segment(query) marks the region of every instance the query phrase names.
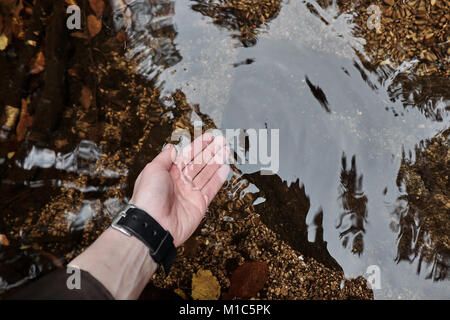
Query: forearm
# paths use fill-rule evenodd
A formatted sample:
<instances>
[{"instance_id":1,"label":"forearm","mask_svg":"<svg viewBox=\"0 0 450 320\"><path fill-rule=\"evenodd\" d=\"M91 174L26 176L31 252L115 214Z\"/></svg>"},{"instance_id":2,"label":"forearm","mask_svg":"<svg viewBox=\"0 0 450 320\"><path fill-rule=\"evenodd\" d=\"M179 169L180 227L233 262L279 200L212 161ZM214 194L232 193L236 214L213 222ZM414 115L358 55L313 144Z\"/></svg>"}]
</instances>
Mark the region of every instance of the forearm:
<instances>
[{"instance_id":1,"label":"forearm","mask_svg":"<svg viewBox=\"0 0 450 320\"><path fill-rule=\"evenodd\" d=\"M140 240L135 237L130 237L112 228L108 228L87 250L74 259L69 265L87 271L106 287L116 299L137 299L157 268L157 264L153 260L149 254L149 249Z\"/></svg>"}]
</instances>

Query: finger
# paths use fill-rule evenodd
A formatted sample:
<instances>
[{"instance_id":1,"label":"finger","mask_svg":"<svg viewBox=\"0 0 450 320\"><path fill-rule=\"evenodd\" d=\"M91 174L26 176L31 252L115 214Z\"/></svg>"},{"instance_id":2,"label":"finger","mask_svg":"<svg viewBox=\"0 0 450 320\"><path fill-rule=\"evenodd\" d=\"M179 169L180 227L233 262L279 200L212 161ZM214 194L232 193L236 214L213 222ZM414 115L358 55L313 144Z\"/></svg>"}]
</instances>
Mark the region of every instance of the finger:
<instances>
[{"instance_id":1,"label":"finger","mask_svg":"<svg viewBox=\"0 0 450 320\"><path fill-rule=\"evenodd\" d=\"M193 180L211 160L214 156L224 148L226 141L223 136L219 136L215 138L211 144L210 144L200 153L188 164L186 166L183 172L187 178Z\"/></svg>"},{"instance_id":2,"label":"finger","mask_svg":"<svg viewBox=\"0 0 450 320\"><path fill-rule=\"evenodd\" d=\"M214 137L211 133L207 132L194 140L191 144L183 148L180 152L175 162L182 171L186 165L198 154L200 153L213 141Z\"/></svg>"},{"instance_id":3,"label":"finger","mask_svg":"<svg viewBox=\"0 0 450 320\"><path fill-rule=\"evenodd\" d=\"M226 180L227 180L230 171L230 167L228 164L224 164L218 169L212 177L203 188L201 191L205 199L207 206L209 206L209 205Z\"/></svg>"},{"instance_id":4,"label":"finger","mask_svg":"<svg viewBox=\"0 0 450 320\"><path fill-rule=\"evenodd\" d=\"M193 183L196 188L201 189L204 187L222 165L226 163L227 158L230 153L228 147L223 147L208 163L194 179Z\"/></svg>"},{"instance_id":5,"label":"finger","mask_svg":"<svg viewBox=\"0 0 450 320\"><path fill-rule=\"evenodd\" d=\"M169 170L174 162L176 158L176 151L175 147L171 144L167 144L159 155L153 159L152 163L153 165L157 165L164 169L165 170Z\"/></svg>"}]
</instances>

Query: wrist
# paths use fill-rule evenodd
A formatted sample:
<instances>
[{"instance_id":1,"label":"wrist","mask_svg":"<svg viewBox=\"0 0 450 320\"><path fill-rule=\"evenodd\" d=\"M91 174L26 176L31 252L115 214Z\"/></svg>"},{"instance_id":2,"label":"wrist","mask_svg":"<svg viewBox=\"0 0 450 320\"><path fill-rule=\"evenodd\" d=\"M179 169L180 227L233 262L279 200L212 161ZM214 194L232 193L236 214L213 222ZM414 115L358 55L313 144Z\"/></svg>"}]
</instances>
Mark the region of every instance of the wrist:
<instances>
[{"instance_id":1,"label":"wrist","mask_svg":"<svg viewBox=\"0 0 450 320\"><path fill-rule=\"evenodd\" d=\"M143 244L140 240L134 237L129 237L119 231L109 227L94 243L79 256L72 261L69 266L77 267L88 272L104 285L116 299L137 299L149 280L158 267L149 254L148 247Z\"/></svg>"}]
</instances>

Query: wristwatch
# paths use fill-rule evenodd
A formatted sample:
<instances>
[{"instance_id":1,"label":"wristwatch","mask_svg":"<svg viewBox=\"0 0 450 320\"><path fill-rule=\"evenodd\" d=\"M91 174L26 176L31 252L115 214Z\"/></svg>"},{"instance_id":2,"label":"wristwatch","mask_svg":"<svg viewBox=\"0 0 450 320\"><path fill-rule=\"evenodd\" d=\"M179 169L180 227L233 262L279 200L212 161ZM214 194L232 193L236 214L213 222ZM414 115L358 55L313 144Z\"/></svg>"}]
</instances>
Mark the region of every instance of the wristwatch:
<instances>
[{"instance_id":1,"label":"wristwatch","mask_svg":"<svg viewBox=\"0 0 450 320\"><path fill-rule=\"evenodd\" d=\"M146 212L133 205L129 204L122 209L114 218L111 224L111 227L129 236L134 236L143 242L149 249L150 255L157 264L163 267L166 276L169 272L170 268L174 262L177 254L177 251L173 243L173 238L169 231L165 230L159 223Z\"/></svg>"}]
</instances>

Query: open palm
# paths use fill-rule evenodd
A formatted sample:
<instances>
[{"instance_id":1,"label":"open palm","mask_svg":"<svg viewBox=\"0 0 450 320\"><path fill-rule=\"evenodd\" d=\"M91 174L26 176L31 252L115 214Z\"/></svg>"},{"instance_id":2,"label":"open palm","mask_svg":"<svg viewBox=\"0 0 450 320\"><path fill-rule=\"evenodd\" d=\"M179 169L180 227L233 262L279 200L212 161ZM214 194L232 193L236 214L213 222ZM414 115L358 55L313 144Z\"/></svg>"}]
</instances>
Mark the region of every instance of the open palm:
<instances>
[{"instance_id":1,"label":"open palm","mask_svg":"<svg viewBox=\"0 0 450 320\"><path fill-rule=\"evenodd\" d=\"M226 162L229 152L223 137L214 137L207 132L177 154L174 145L169 145L150 163L144 169L137 178L134 189L133 196L130 202L150 214L162 227L170 232L174 239L175 246L179 246L190 237L202 220L208 206L227 178L230 169Z\"/></svg>"}]
</instances>

